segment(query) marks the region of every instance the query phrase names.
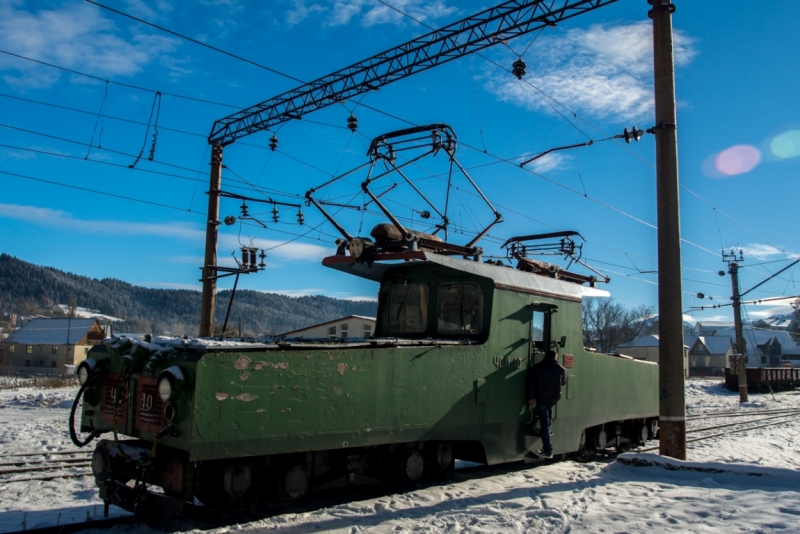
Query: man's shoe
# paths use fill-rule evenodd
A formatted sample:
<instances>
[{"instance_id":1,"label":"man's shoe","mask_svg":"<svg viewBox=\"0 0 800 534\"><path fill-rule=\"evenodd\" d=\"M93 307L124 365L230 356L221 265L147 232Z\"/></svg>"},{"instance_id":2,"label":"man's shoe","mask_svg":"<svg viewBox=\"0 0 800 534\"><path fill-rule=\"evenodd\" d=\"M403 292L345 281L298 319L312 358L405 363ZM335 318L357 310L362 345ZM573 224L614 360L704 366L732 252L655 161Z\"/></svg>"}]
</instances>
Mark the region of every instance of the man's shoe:
<instances>
[{"instance_id":1,"label":"man's shoe","mask_svg":"<svg viewBox=\"0 0 800 534\"><path fill-rule=\"evenodd\" d=\"M545 459L551 459L553 458L553 454L552 453L548 454L546 454L541 450L537 451L537 452L540 458Z\"/></svg>"}]
</instances>

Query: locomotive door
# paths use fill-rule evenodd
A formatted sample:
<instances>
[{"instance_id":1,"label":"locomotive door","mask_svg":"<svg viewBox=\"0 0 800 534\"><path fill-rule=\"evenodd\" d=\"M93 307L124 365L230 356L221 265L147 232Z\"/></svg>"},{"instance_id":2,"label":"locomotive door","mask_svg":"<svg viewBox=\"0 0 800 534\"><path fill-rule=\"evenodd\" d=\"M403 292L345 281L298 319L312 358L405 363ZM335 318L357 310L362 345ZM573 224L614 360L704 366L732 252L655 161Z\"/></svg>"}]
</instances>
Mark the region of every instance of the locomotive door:
<instances>
[{"instance_id":1,"label":"locomotive door","mask_svg":"<svg viewBox=\"0 0 800 534\"><path fill-rule=\"evenodd\" d=\"M557 306L548 304L534 304L529 306L532 308L532 314L530 335L529 368L540 362L544 359L546 353L551 347L552 340L551 323L552 314L557 312ZM557 404L553 409L553 420L557 420Z\"/></svg>"},{"instance_id":2,"label":"locomotive door","mask_svg":"<svg viewBox=\"0 0 800 534\"><path fill-rule=\"evenodd\" d=\"M555 307L533 305L530 336L529 367L542 360L550 345L551 336L550 331L550 317Z\"/></svg>"}]
</instances>

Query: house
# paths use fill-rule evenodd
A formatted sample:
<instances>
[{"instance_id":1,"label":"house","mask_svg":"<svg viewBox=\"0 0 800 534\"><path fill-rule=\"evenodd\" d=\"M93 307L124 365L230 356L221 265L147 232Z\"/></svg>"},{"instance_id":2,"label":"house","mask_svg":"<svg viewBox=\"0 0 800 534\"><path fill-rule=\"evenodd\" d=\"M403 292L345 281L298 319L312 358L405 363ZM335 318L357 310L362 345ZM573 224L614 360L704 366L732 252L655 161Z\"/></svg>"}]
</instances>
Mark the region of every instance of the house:
<instances>
[{"instance_id":1,"label":"house","mask_svg":"<svg viewBox=\"0 0 800 534\"><path fill-rule=\"evenodd\" d=\"M702 321L698 321L694 327L693 332L694 336L711 336L720 335L720 331L734 328L734 322Z\"/></svg>"},{"instance_id":2,"label":"house","mask_svg":"<svg viewBox=\"0 0 800 534\"><path fill-rule=\"evenodd\" d=\"M745 343L745 353L748 367L777 367L786 362L800 360L800 347L788 332L776 330L764 330L746 324L743 328L743 335ZM721 335L731 336L735 340L735 328L720 330Z\"/></svg>"},{"instance_id":3,"label":"house","mask_svg":"<svg viewBox=\"0 0 800 534\"><path fill-rule=\"evenodd\" d=\"M374 334L376 322L376 318L356 315L352 315L314 325L282 334L282 336L295 338L302 337L309 339L340 338L363 338L370 337Z\"/></svg>"},{"instance_id":4,"label":"house","mask_svg":"<svg viewBox=\"0 0 800 534\"><path fill-rule=\"evenodd\" d=\"M792 331L795 320L794 319L793 314L787 314L783 315L774 315L764 319L760 319L753 324L753 327L763 329L785 331Z\"/></svg>"},{"instance_id":5,"label":"house","mask_svg":"<svg viewBox=\"0 0 800 534\"><path fill-rule=\"evenodd\" d=\"M726 335L724 336L687 336L684 341L689 348L688 352L689 362L689 376L723 376L731 355L735 353L733 338Z\"/></svg>"},{"instance_id":6,"label":"house","mask_svg":"<svg viewBox=\"0 0 800 534\"><path fill-rule=\"evenodd\" d=\"M618 352L622 355L629 356L635 359L644 360L659 363L659 335L648 335L630 342L621 344L618 348ZM684 376L688 379L689 373L688 347L684 343Z\"/></svg>"},{"instance_id":7,"label":"house","mask_svg":"<svg viewBox=\"0 0 800 534\"><path fill-rule=\"evenodd\" d=\"M38 318L30 321L0 343L0 368L8 372L17 372L60 375L73 372L75 366L82 362L92 346L100 344L105 337L105 332L96 319L68 319Z\"/></svg>"}]
</instances>

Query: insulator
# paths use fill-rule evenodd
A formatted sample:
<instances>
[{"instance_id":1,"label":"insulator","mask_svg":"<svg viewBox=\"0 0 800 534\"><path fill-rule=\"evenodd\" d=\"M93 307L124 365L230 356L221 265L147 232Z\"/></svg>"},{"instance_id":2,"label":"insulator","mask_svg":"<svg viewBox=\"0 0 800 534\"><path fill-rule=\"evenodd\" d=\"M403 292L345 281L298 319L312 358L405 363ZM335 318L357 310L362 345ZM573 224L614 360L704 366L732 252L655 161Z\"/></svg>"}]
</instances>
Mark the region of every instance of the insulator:
<instances>
[{"instance_id":1,"label":"insulator","mask_svg":"<svg viewBox=\"0 0 800 534\"><path fill-rule=\"evenodd\" d=\"M635 126L633 126L632 130L628 130L628 128L624 128L623 136L628 145L632 140L638 142L644 134L645 132L639 129Z\"/></svg>"},{"instance_id":2,"label":"insulator","mask_svg":"<svg viewBox=\"0 0 800 534\"><path fill-rule=\"evenodd\" d=\"M513 68L512 72L519 80L526 74L526 70L525 70L527 66L525 62L520 58L512 64Z\"/></svg>"},{"instance_id":3,"label":"insulator","mask_svg":"<svg viewBox=\"0 0 800 534\"><path fill-rule=\"evenodd\" d=\"M241 250L242 258L242 266L247 267L248 263L248 249L243 247Z\"/></svg>"},{"instance_id":4,"label":"insulator","mask_svg":"<svg viewBox=\"0 0 800 534\"><path fill-rule=\"evenodd\" d=\"M395 153L392 145L388 145L388 150L387 159L392 162L396 159Z\"/></svg>"},{"instance_id":5,"label":"insulator","mask_svg":"<svg viewBox=\"0 0 800 534\"><path fill-rule=\"evenodd\" d=\"M243 218L244 217L248 217L249 215L248 210L248 206L244 203L243 203L240 208L241 208Z\"/></svg>"},{"instance_id":6,"label":"insulator","mask_svg":"<svg viewBox=\"0 0 800 534\"><path fill-rule=\"evenodd\" d=\"M420 212L420 217L423 219L428 219L432 216L431 215L429 211L424 211Z\"/></svg>"},{"instance_id":7,"label":"insulator","mask_svg":"<svg viewBox=\"0 0 800 534\"><path fill-rule=\"evenodd\" d=\"M264 250L262 249L260 254L259 256L261 260L260 264L259 262L259 268L263 270L266 266L265 259L267 256Z\"/></svg>"},{"instance_id":8,"label":"insulator","mask_svg":"<svg viewBox=\"0 0 800 534\"><path fill-rule=\"evenodd\" d=\"M351 132L355 132L357 130L358 126L358 120L351 111L350 117L347 120L347 128L351 130Z\"/></svg>"},{"instance_id":9,"label":"insulator","mask_svg":"<svg viewBox=\"0 0 800 534\"><path fill-rule=\"evenodd\" d=\"M272 212L272 216L273 222L277 223L279 220L279 213L276 206L274 205L271 214Z\"/></svg>"},{"instance_id":10,"label":"insulator","mask_svg":"<svg viewBox=\"0 0 800 534\"><path fill-rule=\"evenodd\" d=\"M277 134L273 134L273 135L270 139L269 148L273 151L275 151L278 145L279 139L278 141Z\"/></svg>"},{"instance_id":11,"label":"insulator","mask_svg":"<svg viewBox=\"0 0 800 534\"><path fill-rule=\"evenodd\" d=\"M297 214L298 224L303 225L304 223L304 216L302 211L300 209Z\"/></svg>"},{"instance_id":12,"label":"insulator","mask_svg":"<svg viewBox=\"0 0 800 534\"><path fill-rule=\"evenodd\" d=\"M236 220L237 219L233 216L231 215L224 217L224 224L228 226L235 224Z\"/></svg>"},{"instance_id":13,"label":"insulator","mask_svg":"<svg viewBox=\"0 0 800 534\"><path fill-rule=\"evenodd\" d=\"M253 268L255 268L257 263L256 256L257 249L253 248L251 248L250 250L249 248L250 261L249 266Z\"/></svg>"}]
</instances>

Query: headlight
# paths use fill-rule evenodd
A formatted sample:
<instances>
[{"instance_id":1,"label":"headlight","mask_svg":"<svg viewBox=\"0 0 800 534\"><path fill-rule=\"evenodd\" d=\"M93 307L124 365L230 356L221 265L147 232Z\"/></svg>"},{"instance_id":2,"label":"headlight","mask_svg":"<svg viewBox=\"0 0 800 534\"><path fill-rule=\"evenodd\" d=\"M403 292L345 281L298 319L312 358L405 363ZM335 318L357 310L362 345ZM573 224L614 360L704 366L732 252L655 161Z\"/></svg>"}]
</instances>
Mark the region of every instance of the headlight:
<instances>
[{"instance_id":1,"label":"headlight","mask_svg":"<svg viewBox=\"0 0 800 534\"><path fill-rule=\"evenodd\" d=\"M168 402L172 396L172 392L173 390L171 382L170 377L163 377L158 383L158 389L159 395L164 402Z\"/></svg>"},{"instance_id":2,"label":"headlight","mask_svg":"<svg viewBox=\"0 0 800 534\"><path fill-rule=\"evenodd\" d=\"M88 380L91 375L97 367L97 361L91 358L87 358L80 364L77 370L77 375L81 386L85 384Z\"/></svg>"},{"instance_id":3,"label":"headlight","mask_svg":"<svg viewBox=\"0 0 800 534\"><path fill-rule=\"evenodd\" d=\"M185 381L184 376L180 368L176 366L171 366L160 373L158 377L158 389L159 395L164 402L175 401L180 394L180 390Z\"/></svg>"}]
</instances>

